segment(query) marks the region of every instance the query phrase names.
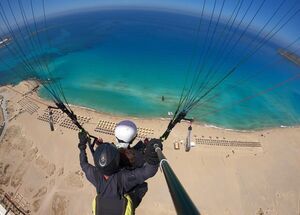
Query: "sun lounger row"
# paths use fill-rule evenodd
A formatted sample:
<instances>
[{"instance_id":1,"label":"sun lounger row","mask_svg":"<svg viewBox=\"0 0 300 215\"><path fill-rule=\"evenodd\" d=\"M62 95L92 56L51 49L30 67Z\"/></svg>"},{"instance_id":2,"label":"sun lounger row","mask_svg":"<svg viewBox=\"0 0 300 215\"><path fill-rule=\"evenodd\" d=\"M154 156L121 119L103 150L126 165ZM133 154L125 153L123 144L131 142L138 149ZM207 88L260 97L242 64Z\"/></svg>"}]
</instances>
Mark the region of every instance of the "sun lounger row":
<instances>
[{"instance_id":1,"label":"sun lounger row","mask_svg":"<svg viewBox=\"0 0 300 215\"><path fill-rule=\"evenodd\" d=\"M154 130L153 129L143 128L140 127L137 129L138 133L154 134Z\"/></svg>"},{"instance_id":2,"label":"sun lounger row","mask_svg":"<svg viewBox=\"0 0 300 215\"><path fill-rule=\"evenodd\" d=\"M107 127L107 125L99 126L98 124L97 128L100 128L108 130L113 131L115 130L115 126L108 125Z\"/></svg>"},{"instance_id":3,"label":"sun lounger row","mask_svg":"<svg viewBox=\"0 0 300 215\"><path fill-rule=\"evenodd\" d=\"M141 139L143 139L147 138L151 139L152 138L148 135L144 134L138 134L137 137Z\"/></svg>"},{"instance_id":4,"label":"sun lounger row","mask_svg":"<svg viewBox=\"0 0 300 215\"><path fill-rule=\"evenodd\" d=\"M68 118L64 118L63 120L59 125L66 128L77 131L79 131L79 128L73 123L71 119L67 117ZM77 121L78 119L79 124L83 126L84 124L84 122L80 119L82 118L77 117Z\"/></svg>"},{"instance_id":5,"label":"sun lounger row","mask_svg":"<svg viewBox=\"0 0 300 215\"><path fill-rule=\"evenodd\" d=\"M116 126L116 123L114 122L104 120L100 120L98 124L94 130L95 132L99 132L104 134L113 135L114 135L114 131Z\"/></svg>"},{"instance_id":6,"label":"sun lounger row","mask_svg":"<svg viewBox=\"0 0 300 215\"><path fill-rule=\"evenodd\" d=\"M137 129L138 133L137 137L139 138L146 139L144 138L149 138L154 134L154 130L152 129L146 128L142 128L140 127Z\"/></svg>"},{"instance_id":7,"label":"sun lounger row","mask_svg":"<svg viewBox=\"0 0 300 215\"><path fill-rule=\"evenodd\" d=\"M113 135L114 135L114 131L113 130L109 130L97 127L93 130L96 132L99 132L104 134Z\"/></svg>"},{"instance_id":8,"label":"sun lounger row","mask_svg":"<svg viewBox=\"0 0 300 215\"><path fill-rule=\"evenodd\" d=\"M98 127L97 127L93 130L96 132L97 132L110 135L114 135L114 129L106 129ZM142 133L138 133L137 137L140 138L144 139L146 138L150 138L149 135L150 134Z\"/></svg>"},{"instance_id":9,"label":"sun lounger row","mask_svg":"<svg viewBox=\"0 0 300 215\"><path fill-rule=\"evenodd\" d=\"M91 119L91 117L79 116L77 114L77 119L79 122L88 123Z\"/></svg>"},{"instance_id":10,"label":"sun lounger row","mask_svg":"<svg viewBox=\"0 0 300 215\"><path fill-rule=\"evenodd\" d=\"M210 145L213 146L222 146L239 147L261 147L261 144L258 142L241 141L231 140L221 140L209 139L205 139L197 138L196 140L196 144Z\"/></svg>"},{"instance_id":11,"label":"sun lounger row","mask_svg":"<svg viewBox=\"0 0 300 215\"><path fill-rule=\"evenodd\" d=\"M75 124L62 121L64 122L60 123L60 127L61 125L62 127L70 129L70 130L79 131L79 129Z\"/></svg>"},{"instance_id":12,"label":"sun lounger row","mask_svg":"<svg viewBox=\"0 0 300 215\"><path fill-rule=\"evenodd\" d=\"M65 114L59 109L51 109L52 113L55 115L63 116ZM48 108L44 110L44 111L49 113L49 109Z\"/></svg>"},{"instance_id":13,"label":"sun lounger row","mask_svg":"<svg viewBox=\"0 0 300 215\"><path fill-rule=\"evenodd\" d=\"M47 108L43 113L43 114L38 116L37 119L41 120L42 121L49 122L49 113ZM58 112L53 112L52 116L53 120L54 125L55 124L58 123L58 122L61 118L62 117L64 116Z\"/></svg>"},{"instance_id":14,"label":"sun lounger row","mask_svg":"<svg viewBox=\"0 0 300 215\"><path fill-rule=\"evenodd\" d=\"M24 110L31 114L35 113L39 108L40 107L33 102L25 97L26 98L23 98L17 102L21 107Z\"/></svg>"},{"instance_id":15,"label":"sun lounger row","mask_svg":"<svg viewBox=\"0 0 300 215\"><path fill-rule=\"evenodd\" d=\"M55 124L61 123L59 125L61 126L69 129L78 131L79 130L76 125L72 122L72 120L65 115L61 110L57 109L51 109L53 121L54 125ZM49 109L45 109L43 113L41 113L43 114L38 116L38 119L46 122L49 122ZM78 123L79 122L82 126L84 123L88 123L91 119L90 117L81 116L77 116Z\"/></svg>"},{"instance_id":16,"label":"sun lounger row","mask_svg":"<svg viewBox=\"0 0 300 215\"><path fill-rule=\"evenodd\" d=\"M39 108L37 108L30 106L26 106L22 108L22 109L26 111L30 114L32 115L32 114L36 112Z\"/></svg>"},{"instance_id":17,"label":"sun lounger row","mask_svg":"<svg viewBox=\"0 0 300 215\"><path fill-rule=\"evenodd\" d=\"M117 123L109 121L104 120L100 120L98 124L94 130L94 131L103 133L111 135L115 134L114 133L115 128L117 124ZM154 130L153 129L145 128L138 127L137 130L138 134L137 137L142 138L146 138L154 134Z\"/></svg>"},{"instance_id":18,"label":"sun lounger row","mask_svg":"<svg viewBox=\"0 0 300 215\"><path fill-rule=\"evenodd\" d=\"M39 106L37 105L31 100L25 97L23 98L16 103L20 104L22 106L31 105L37 107Z\"/></svg>"},{"instance_id":19,"label":"sun lounger row","mask_svg":"<svg viewBox=\"0 0 300 215\"><path fill-rule=\"evenodd\" d=\"M100 120L96 128L100 128L111 131L114 131L116 126L116 123L114 122L102 120Z\"/></svg>"}]
</instances>

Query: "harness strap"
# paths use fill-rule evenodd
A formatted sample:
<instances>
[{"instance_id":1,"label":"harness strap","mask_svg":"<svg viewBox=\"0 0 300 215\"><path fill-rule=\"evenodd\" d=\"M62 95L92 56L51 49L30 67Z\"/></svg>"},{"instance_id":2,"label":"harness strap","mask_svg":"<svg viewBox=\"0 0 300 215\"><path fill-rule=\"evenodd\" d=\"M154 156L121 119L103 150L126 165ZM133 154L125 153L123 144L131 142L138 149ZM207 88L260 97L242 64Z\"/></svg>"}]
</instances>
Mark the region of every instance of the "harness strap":
<instances>
[{"instance_id":1,"label":"harness strap","mask_svg":"<svg viewBox=\"0 0 300 215\"><path fill-rule=\"evenodd\" d=\"M130 215L134 214L134 210L132 201L129 195L128 194L124 194L124 189L122 183L122 175L119 171L117 174L112 177L109 178L104 188L101 193L105 192L110 183L115 180L115 177L117 177L117 191L120 197L119 199L108 199L100 197L102 196L100 192L100 184L98 185L97 190L97 195L94 200L92 205L93 207L93 213L94 215L103 214L115 214Z\"/></svg>"},{"instance_id":2,"label":"harness strap","mask_svg":"<svg viewBox=\"0 0 300 215\"><path fill-rule=\"evenodd\" d=\"M122 176L119 171L117 174L117 189L120 196L120 198L122 198L124 194L124 192L122 182Z\"/></svg>"},{"instance_id":3,"label":"harness strap","mask_svg":"<svg viewBox=\"0 0 300 215\"><path fill-rule=\"evenodd\" d=\"M104 193L109 185L112 181L113 178L112 177L108 177L110 178L108 179L106 184L104 188L102 193ZM101 191L100 193L101 189L100 191L101 183L98 183L97 190L97 194L99 195L100 194L101 196ZM102 177L104 177L103 175Z\"/></svg>"}]
</instances>

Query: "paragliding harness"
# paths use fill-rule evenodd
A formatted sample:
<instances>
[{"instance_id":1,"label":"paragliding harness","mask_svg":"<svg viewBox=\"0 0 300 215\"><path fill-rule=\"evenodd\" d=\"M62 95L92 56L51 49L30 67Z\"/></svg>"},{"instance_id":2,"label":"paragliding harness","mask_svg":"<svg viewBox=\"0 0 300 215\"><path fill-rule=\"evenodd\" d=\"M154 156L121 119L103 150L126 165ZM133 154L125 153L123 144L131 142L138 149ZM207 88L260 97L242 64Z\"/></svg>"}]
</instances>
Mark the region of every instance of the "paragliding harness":
<instances>
[{"instance_id":1,"label":"paragliding harness","mask_svg":"<svg viewBox=\"0 0 300 215\"><path fill-rule=\"evenodd\" d=\"M134 209L132 201L128 194L124 194L121 179L121 174L117 172L117 188L120 198L112 199L102 198L100 191L100 187L97 187L97 194L92 203L92 211L94 215L112 214L121 215L130 215L134 214ZM54 129L53 120L53 114L51 109L59 109L63 112L67 114L67 115L78 128L89 135L89 137L93 138L93 142L88 141L88 145L92 155L95 153L94 147L98 139L98 138L89 134L80 124L77 119L77 116L73 112L66 108L66 106L62 103L55 103L57 107L50 106L48 107L49 113L49 120L51 131L55 130ZM106 190L109 184L108 182L103 190ZM112 180L112 177L108 179L108 180Z\"/></svg>"},{"instance_id":2,"label":"paragliding harness","mask_svg":"<svg viewBox=\"0 0 300 215\"><path fill-rule=\"evenodd\" d=\"M117 185L118 191L120 198L109 199L107 198L102 198L100 191L100 187L97 187L97 195L94 199L92 203L92 211L93 215L101 215L105 214L120 215L130 215L134 214L134 209L132 201L129 195L123 193L123 189L121 181L121 175L122 174L118 173L116 174L117 178ZM104 189L105 191L109 183L107 183L105 188ZM112 181L112 178L107 179Z\"/></svg>"},{"instance_id":3,"label":"paragliding harness","mask_svg":"<svg viewBox=\"0 0 300 215\"><path fill-rule=\"evenodd\" d=\"M188 195L173 171L159 147L155 147L155 151L157 152L160 162L160 165L165 177L177 214L200 214L198 210ZM124 194L123 192L120 173L116 174L117 178L117 182L118 190L120 198L115 200L102 198L100 193L98 193L99 188L97 188L97 195L93 202L93 215L104 214L120 214L129 215L134 214L134 207L132 207L132 201L128 194ZM53 118L51 121L52 113L50 113L51 108L59 109L68 115L68 116L77 127L88 134L78 121L76 115L70 110L61 102L55 103L57 107L53 107L49 106L49 120L51 129L52 131L52 127L51 122L53 123ZM185 117L187 113L186 111L181 111L170 121L166 130L160 138L161 142L162 141L166 140L176 124L181 122L181 120L186 119ZM89 135L90 137L94 139L93 144L89 141L88 143L91 153L94 154L94 146L97 140L97 137Z\"/></svg>"}]
</instances>

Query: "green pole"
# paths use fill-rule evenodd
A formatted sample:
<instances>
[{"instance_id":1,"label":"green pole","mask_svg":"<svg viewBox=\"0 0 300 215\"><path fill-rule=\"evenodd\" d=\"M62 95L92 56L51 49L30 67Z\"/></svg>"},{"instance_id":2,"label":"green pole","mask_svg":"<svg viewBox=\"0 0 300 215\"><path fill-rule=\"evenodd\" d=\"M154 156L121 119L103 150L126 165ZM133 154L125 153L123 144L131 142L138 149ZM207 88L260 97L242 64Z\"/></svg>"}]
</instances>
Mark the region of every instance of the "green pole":
<instances>
[{"instance_id":1,"label":"green pole","mask_svg":"<svg viewBox=\"0 0 300 215\"><path fill-rule=\"evenodd\" d=\"M155 150L157 153L160 161L160 165L165 177L172 199L174 205L176 210L177 214L183 214L196 215L200 214L200 213L190 198L182 185L177 177L173 171L166 158L159 147L156 147Z\"/></svg>"}]
</instances>

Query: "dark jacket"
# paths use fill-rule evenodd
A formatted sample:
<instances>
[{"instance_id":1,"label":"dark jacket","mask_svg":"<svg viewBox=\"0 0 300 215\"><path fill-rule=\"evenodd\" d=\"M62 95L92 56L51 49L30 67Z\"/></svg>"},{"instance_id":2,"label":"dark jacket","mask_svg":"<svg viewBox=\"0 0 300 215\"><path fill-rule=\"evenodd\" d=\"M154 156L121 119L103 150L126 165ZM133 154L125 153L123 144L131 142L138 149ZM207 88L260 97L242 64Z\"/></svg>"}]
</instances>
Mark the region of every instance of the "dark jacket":
<instances>
[{"instance_id":1,"label":"dark jacket","mask_svg":"<svg viewBox=\"0 0 300 215\"><path fill-rule=\"evenodd\" d=\"M129 170L130 170L138 168L143 167L145 163L144 154L140 151L134 149L134 148L125 149L121 148L123 149L119 149L120 155L120 168L125 168Z\"/></svg>"},{"instance_id":2,"label":"dark jacket","mask_svg":"<svg viewBox=\"0 0 300 215\"><path fill-rule=\"evenodd\" d=\"M116 173L110 176L108 180L105 180L102 173L100 173L98 169L94 166L88 163L87 156L85 150L80 150L80 165L88 180L96 187L97 193L101 193L102 198L114 198L119 197L118 186L117 187L118 181L118 173L119 175L121 184L122 184L123 194L129 191L138 184L142 184L146 180L151 177L155 175L158 169L158 165L152 165L145 163L141 168L137 168L133 170L129 170L123 169Z\"/></svg>"}]
</instances>

